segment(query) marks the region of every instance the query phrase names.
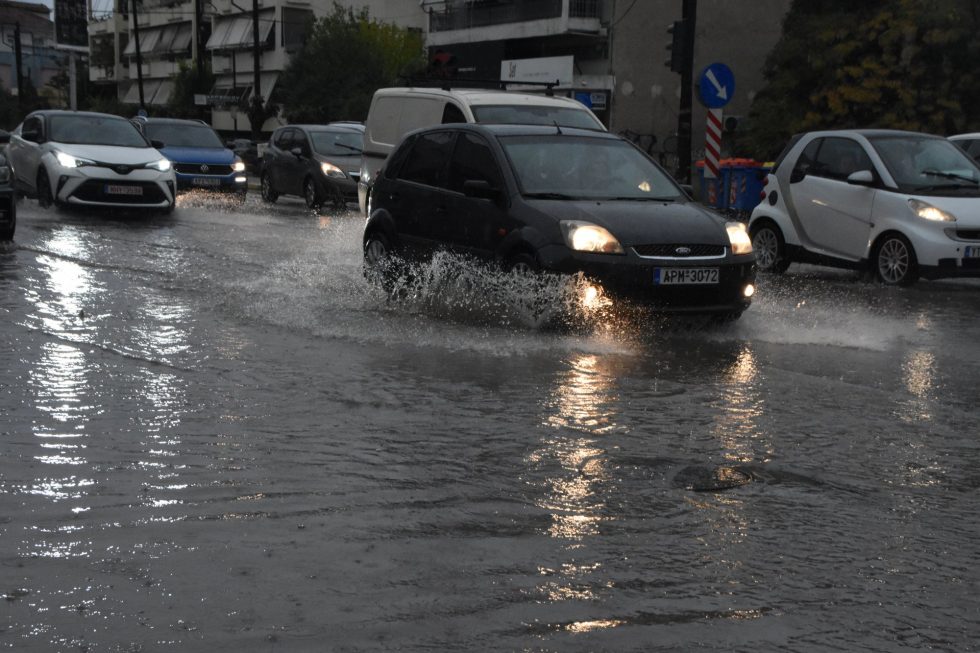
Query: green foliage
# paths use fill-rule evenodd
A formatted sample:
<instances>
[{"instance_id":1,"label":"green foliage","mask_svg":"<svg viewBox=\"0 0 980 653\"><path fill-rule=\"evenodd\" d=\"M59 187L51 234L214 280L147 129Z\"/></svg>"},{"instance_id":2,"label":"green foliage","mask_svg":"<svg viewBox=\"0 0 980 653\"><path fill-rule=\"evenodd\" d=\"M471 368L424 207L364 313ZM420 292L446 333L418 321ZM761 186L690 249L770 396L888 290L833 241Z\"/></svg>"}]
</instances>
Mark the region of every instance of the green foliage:
<instances>
[{"instance_id":1,"label":"green foliage","mask_svg":"<svg viewBox=\"0 0 980 653\"><path fill-rule=\"evenodd\" d=\"M904 129L944 134L980 129L980 72L975 65L980 53L980 0L870 0L860 3L837 0L794 0L784 22L782 38L768 57L764 71L767 84L753 102L746 131L740 136L739 148L758 158L772 159L793 133L818 129L874 127Z\"/></svg>"},{"instance_id":2,"label":"green foliage","mask_svg":"<svg viewBox=\"0 0 980 653\"><path fill-rule=\"evenodd\" d=\"M182 118L204 118L205 108L194 104L194 94L209 94L214 85L215 79L210 67L210 63L205 63L200 72L195 64L185 60L178 62L179 71L172 77L174 86L168 101L165 112L171 116Z\"/></svg>"},{"instance_id":3,"label":"green foliage","mask_svg":"<svg viewBox=\"0 0 980 653\"><path fill-rule=\"evenodd\" d=\"M364 120L373 94L376 88L393 85L400 75L420 70L424 65L422 37L420 33L371 20L366 9L356 13L334 2L333 12L314 22L304 46L293 56L278 85L279 98L286 107L287 117L291 122L323 123L338 120Z\"/></svg>"}]
</instances>

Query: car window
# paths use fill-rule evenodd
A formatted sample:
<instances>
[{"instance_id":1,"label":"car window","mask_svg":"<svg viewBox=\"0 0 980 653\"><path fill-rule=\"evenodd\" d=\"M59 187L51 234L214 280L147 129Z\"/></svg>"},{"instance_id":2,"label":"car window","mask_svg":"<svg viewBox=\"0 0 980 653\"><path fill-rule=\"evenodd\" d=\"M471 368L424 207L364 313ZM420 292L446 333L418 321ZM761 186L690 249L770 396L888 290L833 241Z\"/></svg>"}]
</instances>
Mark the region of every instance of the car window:
<instances>
[{"instance_id":1,"label":"car window","mask_svg":"<svg viewBox=\"0 0 980 653\"><path fill-rule=\"evenodd\" d=\"M19 134L25 131L35 131L39 133L41 132L41 119L38 117L27 117L22 124L19 130L15 130Z\"/></svg>"},{"instance_id":2,"label":"car window","mask_svg":"<svg viewBox=\"0 0 980 653\"><path fill-rule=\"evenodd\" d=\"M815 166L810 170L809 174L842 181L846 181L849 175L860 170L874 170L871 160L860 144L852 139L835 137L824 138L815 159Z\"/></svg>"},{"instance_id":3,"label":"car window","mask_svg":"<svg viewBox=\"0 0 980 653\"><path fill-rule=\"evenodd\" d=\"M796 162L791 174L791 179L801 179L806 175L812 173L817 154L823 139L814 139L804 148Z\"/></svg>"},{"instance_id":4,"label":"car window","mask_svg":"<svg viewBox=\"0 0 980 653\"><path fill-rule=\"evenodd\" d=\"M405 181L410 181L436 187L446 187L446 181L445 170L451 155L453 139L453 131L440 131L421 135L416 139L398 173L398 178Z\"/></svg>"},{"instance_id":5,"label":"car window","mask_svg":"<svg viewBox=\"0 0 980 653\"><path fill-rule=\"evenodd\" d=\"M304 154L308 154L311 152L309 141L305 132L301 130L294 130L293 135L292 148L300 148Z\"/></svg>"},{"instance_id":6,"label":"car window","mask_svg":"<svg viewBox=\"0 0 980 653\"><path fill-rule=\"evenodd\" d=\"M345 131L315 131L310 133L314 150L319 154L329 156L348 156L360 154L363 148L363 134Z\"/></svg>"},{"instance_id":7,"label":"car window","mask_svg":"<svg viewBox=\"0 0 980 653\"><path fill-rule=\"evenodd\" d=\"M278 133L273 144L279 149L288 151L290 149L291 137L293 130L291 129L284 129Z\"/></svg>"},{"instance_id":8,"label":"car window","mask_svg":"<svg viewBox=\"0 0 980 653\"><path fill-rule=\"evenodd\" d=\"M963 139L955 141L957 145L958 145L971 156L975 159L980 160L980 139Z\"/></svg>"},{"instance_id":9,"label":"car window","mask_svg":"<svg viewBox=\"0 0 980 653\"><path fill-rule=\"evenodd\" d=\"M578 109L567 107L532 105L483 105L472 107L476 122L492 124L513 124L552 125L556 123L561 126L581 128L595 130L605 130L602 125L586 108Z\"/></svg>"},{"instance_id":10,"label":"car window","mask_svg":"<svg viewBox=\"0 0 980 653\"><path fill-rule=\"evenodd\" d=\"M453 103L447 103L444 108L442 120L442 124L453 123L463 123L467 122L462 110Z\"/></svg>"},{"instance_id":11,"label":"car window","mask_svg":"<svg viewBox=\"0 0 980 653\"><path fill-rule=\"evenodd\" d=\"M980 169L976 161L946 139L926 136L900 134L875 137L869 139L900 189L908 192L927 191L941 191L945 189L980 191Z\"/></svg>"},{"instance_id":12,"label":"car window","mask_svg":"<svg viewBox=\"0 0 980 653\"><path fill-rule=\"evenodd\" d=\"M149 145L136 126L126 119L106 116L71 114L67 115L54 115L49 118L49 140L67 144L109 145L114 146L145 148Z\"/></svg>"},{"instance_id":13,"label":"car window","mask_svg":"<svg viewBox=\"0 0 980 653\"><path fill-rule=\"evenodd\" d=\"M200 124L178 123L157 123L149 122L144 125L148 139L162 141L166 146L177 147L224 148L223 144L213 129L208 126Z\"/></svg>"},{"instance_id":14,"label":"car window","mask_svg":"<svg viewBox=\"0 0 980 653\"><path fill-rule=\"evenodd\" d=\"M492 188L503 188L503 183L501 173L488 143L482 138L476 135L462 132L457 138L453 153L449 176L449 189L462 193L464 183L471 180L488 182Z\"/></svg>"},{"instance_id":15,"label":"car window","mask_svg":"<svg viewBox=\"0 0 980 653\"><path fill-rule=\"evenodd\" d=\"M682 192L666 173L630 143L620 139L594 138L557 134L553 135L500 137L501 142L524 194L553 196L557 199L570 198L640 200L665 199L671 200L682 197Z\"/></svg>"}]
</instances>

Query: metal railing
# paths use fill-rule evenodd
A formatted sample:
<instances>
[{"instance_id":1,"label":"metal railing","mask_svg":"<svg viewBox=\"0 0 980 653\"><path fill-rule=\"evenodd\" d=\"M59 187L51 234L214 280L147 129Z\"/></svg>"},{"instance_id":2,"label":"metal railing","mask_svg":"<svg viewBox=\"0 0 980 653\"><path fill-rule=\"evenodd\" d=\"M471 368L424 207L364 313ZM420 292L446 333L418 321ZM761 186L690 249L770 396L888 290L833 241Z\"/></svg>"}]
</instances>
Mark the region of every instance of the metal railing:
<instances>
[{"instance_id":1,"label":"metal railing","mask_svg":"<svg viewBox=\"0 0 980 653\"><path fill-rule=\"evenodd\" d=\"M601 0L521 0L523 1L471 4L455 4L447 3L444 10L430 12L430 31L434 32L463 29L562 17L567 4L569 16L577 18L601 18Z\"/></svg>"}]
</instances>

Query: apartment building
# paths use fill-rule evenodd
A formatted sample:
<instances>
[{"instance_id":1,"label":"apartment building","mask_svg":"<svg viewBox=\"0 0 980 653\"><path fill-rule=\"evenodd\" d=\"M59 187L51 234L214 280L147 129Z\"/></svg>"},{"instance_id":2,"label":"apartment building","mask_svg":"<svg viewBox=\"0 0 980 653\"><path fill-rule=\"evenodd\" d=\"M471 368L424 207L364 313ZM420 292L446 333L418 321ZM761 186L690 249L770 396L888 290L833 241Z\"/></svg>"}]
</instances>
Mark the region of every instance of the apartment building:
<instances>
[{"instance_id":1,"label":"apartment building","mask_svg":"<svg viewBox=\"0 0 980 653\"><path fill-rule=\"evenodd\" d=\"M18 90L16 69L15 38L14 33L18 24L20 29L22 83L29 83L39 91L61 71L64 54L54 49L54 24L51 17L51 9L46 4L1 0L0 6L0 85L17 96Z\"/></svg>"}]
</instances>

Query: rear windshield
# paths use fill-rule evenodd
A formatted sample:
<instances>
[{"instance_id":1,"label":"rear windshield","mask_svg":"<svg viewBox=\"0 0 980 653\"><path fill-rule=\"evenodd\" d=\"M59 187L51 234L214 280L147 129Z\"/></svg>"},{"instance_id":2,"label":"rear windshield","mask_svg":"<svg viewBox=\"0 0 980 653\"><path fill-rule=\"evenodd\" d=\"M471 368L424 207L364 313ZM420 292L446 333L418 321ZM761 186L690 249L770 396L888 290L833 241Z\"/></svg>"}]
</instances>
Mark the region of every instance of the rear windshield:
<instances>
[{"instance_id":1,"label":"rear windshield","mask_svg":"<svg viewBox=\"0 0 980 653\"><path fill-rule=\"evenodd\" d=\"M362 152L363 144L363 134L344 131L314 131L310 133L314 150L319 154L329 156L345 156L358 155Z\"/></svg>"},{"instance_id":2,"label":"rear windshield","mask_svg":"<svg viewBox=\"0 0 980 653\"><path fill-rule=\"evenodd\" d=\"M145 129L149 139L163 142L166 147L225 148L217 134L208 126L201 124L173 123L147 123Z\"/></svg>"},{"instance_id":3,"label":"rear windshield","mask_svg":"<svg viewBox=\"0 0 980 653\"><path fill-rule=\"evenodd\" d=\"M122 118L106 116L68 115L57 115L50 118L49 140L56 142L68 144L103 145L143 148L147 148L148 144L135 126L130 122Z\"/></svg>"},{"instance_id":4,"label":"rear windshield","mask_svg":"<svg viewBox=\"0 0 980 653\"><path fill-rule=\"evenodd\" d=\"M528 105L481 105L471 107L477 123L502 124L551 125L556 123L561 126L605 131L603 126L583 105L582 109L554 106Z\"/></svg>"}]
</instances>

